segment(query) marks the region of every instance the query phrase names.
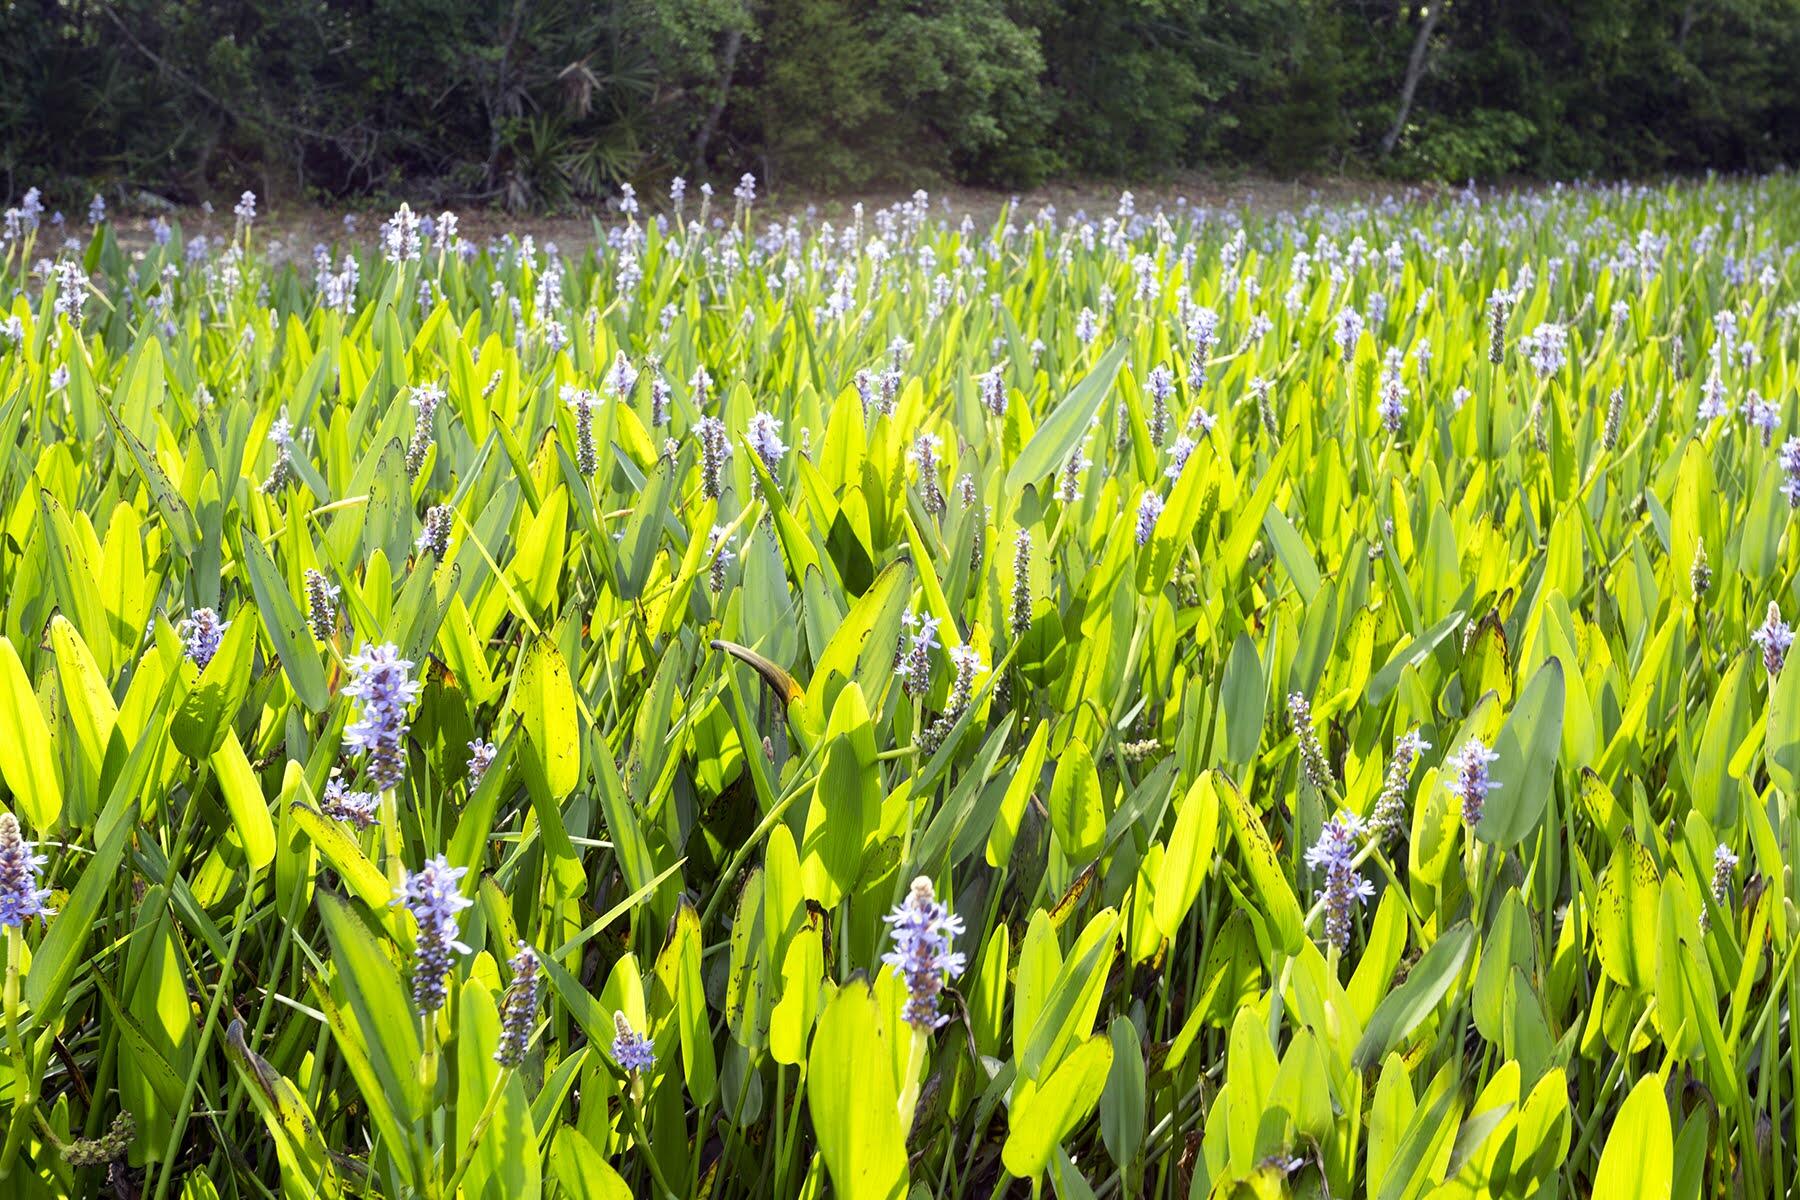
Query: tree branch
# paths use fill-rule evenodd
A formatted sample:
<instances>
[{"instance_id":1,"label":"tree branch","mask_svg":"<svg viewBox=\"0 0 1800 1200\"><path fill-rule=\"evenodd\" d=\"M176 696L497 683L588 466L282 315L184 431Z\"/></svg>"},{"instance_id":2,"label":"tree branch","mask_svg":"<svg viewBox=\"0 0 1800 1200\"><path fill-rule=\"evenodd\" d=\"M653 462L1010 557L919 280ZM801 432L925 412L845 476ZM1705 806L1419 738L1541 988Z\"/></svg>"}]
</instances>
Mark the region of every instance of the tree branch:
<instances>
[{"instance_id":1,"label":"tree branch","mask_svg":"<svg viewBox=\"0 0 1800 1200\"><path fill-rule=\"evenodd\" d=\"M1398 108L1393 124L1381 140L1380 147L1383 156L1391 154L1403 132L1413 104L1418 84L1424 72L1431 38L1439 19L1445 0L1434 0L1423 12L1423 17L1409 56Z\"/></svg>"}]
</instances>

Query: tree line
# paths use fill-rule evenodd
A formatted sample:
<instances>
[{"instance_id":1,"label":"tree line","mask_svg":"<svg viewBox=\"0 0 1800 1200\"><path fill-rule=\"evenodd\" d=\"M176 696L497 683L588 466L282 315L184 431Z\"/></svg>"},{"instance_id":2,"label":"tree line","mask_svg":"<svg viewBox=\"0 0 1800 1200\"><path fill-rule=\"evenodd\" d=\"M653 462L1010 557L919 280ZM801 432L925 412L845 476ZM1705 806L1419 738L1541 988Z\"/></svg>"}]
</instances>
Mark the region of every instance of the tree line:
<instances>
[{"instance_id":1,"label":"tree line","mask_svg":"<svg viewBox=\"0 0 1800 1200\"><path fill-rule=\"evenodd\" d=\"M1800 143L1800 0L909 0L0 0L0 190L99 188L187 201L244 183L268 194L327 202L398 197L524 209L562 209L679 174L730 179L746 169L779 187L838 189L943 181L1022 187L1059 175L1145 177L1196 165L1282 172L1341 170L1443 180L1630 175L1766 168L1792 160Z\"/></svg>"}]
</instances>

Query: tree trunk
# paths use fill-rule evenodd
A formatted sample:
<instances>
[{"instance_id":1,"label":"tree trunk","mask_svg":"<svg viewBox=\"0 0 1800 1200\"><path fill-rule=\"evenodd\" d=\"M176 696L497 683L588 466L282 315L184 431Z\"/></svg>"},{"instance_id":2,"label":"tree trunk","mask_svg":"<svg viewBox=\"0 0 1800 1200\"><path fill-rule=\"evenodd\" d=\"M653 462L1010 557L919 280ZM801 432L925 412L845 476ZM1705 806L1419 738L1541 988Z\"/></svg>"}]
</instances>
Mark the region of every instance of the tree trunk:
<instances>
[{"instance_id":1,"label":"tree trunk","mask_svg":"<svg viewBox=\"0 0 1800 1200\"><path fill-rule=\"evenodd\" d=\"M692 155L694 168L698 169L704 166L706 152L721 120L729 99L736 63L740 53L743 37L742 27L735 27L729 31L724 48L718 95L695 139Z\"/></svg>"},{"instance_id":2,"label":"tree trunk","mask_svg":"<svg viewBox=\"0 0 1800 1200\"><path fill-rule=\"evenodd\" d=\"M1409 56L1398 108L1393 124L1381 141L1381 151L1384 156L1391 154L1404 130L1427 59L1430 39L1438 22L1445 0L1436 0L1426 8Z\"/></svg>"}]
</instances>

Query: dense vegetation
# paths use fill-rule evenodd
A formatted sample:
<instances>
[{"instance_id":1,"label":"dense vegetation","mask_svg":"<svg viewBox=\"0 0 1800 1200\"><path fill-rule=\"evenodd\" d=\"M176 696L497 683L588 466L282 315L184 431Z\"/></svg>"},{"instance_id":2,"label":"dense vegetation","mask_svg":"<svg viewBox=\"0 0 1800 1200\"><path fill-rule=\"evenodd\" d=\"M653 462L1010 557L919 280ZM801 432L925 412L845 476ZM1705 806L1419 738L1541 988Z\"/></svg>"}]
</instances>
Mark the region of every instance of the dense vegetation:
<instances>
[{"instance_id":1,"label":"dense vegetation","mask_svg":"<svg viewBox=\"0 0 1800 1200\"><path fill-rule=\"evenodd\" d=\"M753 169L768 185L842 188L946 179L1018 187L1060 174L1144 176L1190 166L1352 170L1458 182L1516 174L1558 178L1771 168L1800 154L1800 101L1791 66L1800 56L1800 0L1301 0L358 0L5 0L0 3L0 198L38 182L65 206L102 187L115 204L144 190L189 203L253 186L267 198L385 198L559 209L606 197L624 180L646 187L675 175L723 180Z\"/></svg>"},{"instance_id":2,"label":"dense vegetation","mask_svg":"<svg viewBox=\"0 0 1800 1200\"><path fill-rule=\"evenodd\" d=\"M472 241L402 209L372 245L321 246L310 269L261 254L251 195L227 223L122 248L104 217L54 231L37 205L6 212L0 280L0 932L8 945L0 1027L0 1183L8 1197L979 1197L1052 1188L1058 1196L1688 1197L1784 1195L1800 1176L1793 859L1800 844L1800 674L1788 623L1800 609L1800 393L1795 389L1800 184L1788 177L1671 188L1569 188L1264 215L1186 208L1085 218L1013 211L989 231L943 219L924 196L844 225L758 221L753 190L628 213L584 247Z\"/></svg>"}]
</instances>

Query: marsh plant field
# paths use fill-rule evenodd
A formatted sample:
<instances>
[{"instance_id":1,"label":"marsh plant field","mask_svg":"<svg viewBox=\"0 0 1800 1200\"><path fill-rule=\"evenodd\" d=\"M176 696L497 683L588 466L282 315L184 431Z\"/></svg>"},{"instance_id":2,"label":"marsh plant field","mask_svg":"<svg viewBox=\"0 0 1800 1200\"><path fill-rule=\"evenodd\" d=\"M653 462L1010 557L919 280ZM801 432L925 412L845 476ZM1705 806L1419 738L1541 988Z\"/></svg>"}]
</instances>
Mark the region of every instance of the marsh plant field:
<instances>
[{"instance_id":1,"label":"marsh plant field","mask_svg":"<svg viewBox=\"0 0 1800 1200\"><path fill-rule=\"evenodd\" d=\"M578 244L459 237L454 216L401 212L296 259L266 253L254 204L122 243L104 209L54 224L33 193L6 215L0 266L0 925L7 947L0 1057L0 1191L12 1198L990 1197L1766 1197L1800 1187L1799 915L1788 892L1800 846L1800 668L1789 661L1800 571L1800 180L1780 177L1420 196L1283 211L1134 206L959 221L924 195L881 211L764 219L753 181L626 202Z\"/></svg>"}]
</instances>

